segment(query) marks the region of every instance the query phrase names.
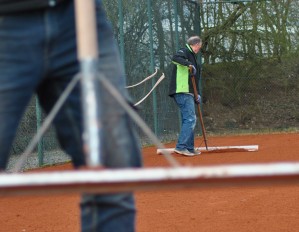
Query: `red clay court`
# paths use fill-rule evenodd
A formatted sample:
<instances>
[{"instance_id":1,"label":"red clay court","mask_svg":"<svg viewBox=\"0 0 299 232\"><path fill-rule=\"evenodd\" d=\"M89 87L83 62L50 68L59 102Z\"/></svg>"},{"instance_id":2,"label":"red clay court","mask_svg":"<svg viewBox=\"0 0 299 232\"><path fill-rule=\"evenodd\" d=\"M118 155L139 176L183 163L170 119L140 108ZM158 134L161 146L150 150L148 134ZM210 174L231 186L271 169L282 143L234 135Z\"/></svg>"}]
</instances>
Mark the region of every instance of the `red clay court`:
<instances>
[{"instance_id":1,"label":"red clay court","mask_svg":"<svg viewBox=\"0 0 299 232\"><path fill-rule=\"evenodd\" d=\"M143 232L153 231L158 232L221 232L234 231L243 232L247 231L264 232L295 232L299 231L299 182L298 185L278 186L232 187L207 189L199 188L172 190L137 192L136 197L138 214L137 221L137 232ZM0 211L1 232L74 232L79 231L79 195L73 195L10 197L1 197L0 202L1 206ZM224 146L259 145L259 150L255 152L239 152L209 153L194 157L184 157L177 155L173 155L181 164L199 166L226 164L259 163L290 161L299 161L299 133L231 136L212 137L208 138L209 146ZM157 155L155 147L145 147L143 151L145 167L155 167L168 166L167 162L163 156ZM47 168L47 170L65 170L71 168L70 164ZM174 147L174 143L165 145L169 147ZM201 140L197 140L195 144L198 145Z\"/></svg>"}]
</instances>

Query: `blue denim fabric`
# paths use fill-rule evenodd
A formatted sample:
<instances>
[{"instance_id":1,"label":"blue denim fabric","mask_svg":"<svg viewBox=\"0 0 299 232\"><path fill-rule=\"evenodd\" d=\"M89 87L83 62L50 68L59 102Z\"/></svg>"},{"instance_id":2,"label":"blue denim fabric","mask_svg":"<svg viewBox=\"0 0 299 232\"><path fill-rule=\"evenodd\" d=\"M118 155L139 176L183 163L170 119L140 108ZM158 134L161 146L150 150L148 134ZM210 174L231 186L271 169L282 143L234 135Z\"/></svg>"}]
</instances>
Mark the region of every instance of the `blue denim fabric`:
<instances>
[{"instance_id":1,"label":"blue denim fabric","mask_svg":"<svg viewBox=\"0 0 299 232\"><path fill-rule=\"evenodd\" d=\"M24 111L33 94L36 93L45 112L49 112L66 86L79 70L79 65L77 61L76 40L73 1L67 1L57 7L46 10L4 16L0 16L0 170L5 168L17 127ZM127 114L105 90L99 87L102 107L106 106L101 115L103 140L101 153L103 157L103 164L110 168L140 167L142 163L140 148L131 119ZM119 193L115 194L86 194L82 196L81 209L81 219L82 231L134 231L135 215L134 197L132 193ZM85 164L82 142L82 133L83 127L80 96L81 92L79 83L69 97L54 121L58 139L63 150L71 156L74 166L78 167ZM99 73L108 78L124 97L129 100L127 92L124 88L125 82L124 74L111 27L108 23L100 0L96 0L99 49L100 53L99 60Z\"/></svg>"},{"instance_id":2,"label":"blue denim fabric","mask_svg":"<svg viewBox=\"0 0 299 232\"><path fill-rule=\"evenodd\" d=\"M188 149L186 150L193 151L194 149L194 131L196 124L196 117L194 100L193 96L189 94L179 93L174 95L175 102L176 102L180 110L182 123L181 128L180 134L176 145L176 149L179 150Z\"/></svg>"},{"instance_id":3,"label":"blue denim fabric","mask_svg":"<svg viewBox=\"0 0 299 232\"><path fill-rule=\"evenodd\" d=\"M108 232L131 232L135 231L135 215L134 200L130 193L126 194L113 194L104 196L86 195L83 199L81 203L81 215L83 224L82 225L82 231L87 232L95 231Z\"/></svg>"}]
</instances>

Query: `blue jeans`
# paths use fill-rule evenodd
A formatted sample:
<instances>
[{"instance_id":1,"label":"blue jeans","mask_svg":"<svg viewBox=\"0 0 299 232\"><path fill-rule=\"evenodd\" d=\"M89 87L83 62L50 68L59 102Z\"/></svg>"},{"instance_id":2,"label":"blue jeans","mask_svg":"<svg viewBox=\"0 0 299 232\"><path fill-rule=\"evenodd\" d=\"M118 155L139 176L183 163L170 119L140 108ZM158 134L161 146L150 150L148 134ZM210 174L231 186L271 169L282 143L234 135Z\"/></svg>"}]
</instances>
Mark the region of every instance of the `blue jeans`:
<instances>
[{"instance_id":1,"label":"blue jeans","mask_svg":"<svg viewBox=\"0 0 299 232\"><path fill-rule=\"evenodd\" d=\"M179 150L188 149L186 150L193 151L194 149L194 131L196 124L196 117L195 108L194 97L189 94L179 93L174 95L174 99L180 110L182 123L181 125L181 129L178 140L176 145L176 149Z\"/></svg>"},{"instance_id":2,"label":"blue jeans","mask_svg":"<svg viewBox=\"0 0 299 232\"><path fill-rule=\"evenodd\" d=\"M77 58L76 37L73 1L67 1L57 7L45 10L0 16L0 170L6 167L10 150L14 139L19 122L33 94L37 94L40 103L44 111L48 113L70 81L79 70L79 65ZM113 168L140 167L142 163L139 143L136 136L133 124L127 113L123 110L107 91L99 87L101 102L106 108L101 114L103 139L101 151L103 163L106 167ZM134 231L135 216L134 193L118 193L116 194L86 194L82 196L81 209L81 219L82 231ZM79 83L72 92L54 120L54 125L56 129L58 139L63 150L71 156L74 166L79 167L85 164L82 139L83 123L80 96L81 92ZM125 83L124 73L111 27L107 22L100 0L96 0L99 49L100 53L99 60L99 71L104 74L123 96L126 100L130 100L124 87Z\"/></svg>"}]
</instances>

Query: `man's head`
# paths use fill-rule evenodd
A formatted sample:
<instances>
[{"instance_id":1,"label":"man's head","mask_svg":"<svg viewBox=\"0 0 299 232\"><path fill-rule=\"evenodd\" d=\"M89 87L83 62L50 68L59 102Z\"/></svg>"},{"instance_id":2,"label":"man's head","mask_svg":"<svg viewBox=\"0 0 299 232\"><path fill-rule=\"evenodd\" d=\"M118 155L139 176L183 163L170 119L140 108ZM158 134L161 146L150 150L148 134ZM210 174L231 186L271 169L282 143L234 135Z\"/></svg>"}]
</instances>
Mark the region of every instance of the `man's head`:
<instances>
[{"instance_id":1,"label":"man's head","mask_svg":"<svg viewBox=\"0 0 299 232\"><path fill-rule=\"evenodd\" d=\"M191 47L194 53L197 54L199 51L202 45L202 41L200 37L198 36L194 36L190 37L187 41L187 44Z\"/></svg>"}]
</instances>

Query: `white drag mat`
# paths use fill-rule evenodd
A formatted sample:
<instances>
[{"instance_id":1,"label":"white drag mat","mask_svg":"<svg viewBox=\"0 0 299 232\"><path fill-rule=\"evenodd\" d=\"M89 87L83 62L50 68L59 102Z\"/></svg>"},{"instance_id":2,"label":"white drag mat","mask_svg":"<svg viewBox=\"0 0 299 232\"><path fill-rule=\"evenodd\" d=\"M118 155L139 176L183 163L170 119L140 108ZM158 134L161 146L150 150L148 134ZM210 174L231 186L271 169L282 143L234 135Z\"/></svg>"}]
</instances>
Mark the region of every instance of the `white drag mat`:
<instances>
[{"instance_id":1,"label":"white drag mat","mask_svg":"<svg viewBox=\"0 0 299 232\"><path fill-rule=\"evenodd\" d=\"M218 153L225 152L240 152L244 151L249 152L258 151L258 145L247 145L245 146L224 146L208 147L208 151L206 148L207 147L200 147L194 148L197 150L202 152L203 153L214 152L212 153L220 152ZM157 149L157 154L161 154L164 152L162 151L174 152L174 148L168 148L164 149Z\"/></svg>"}]
</instances>

